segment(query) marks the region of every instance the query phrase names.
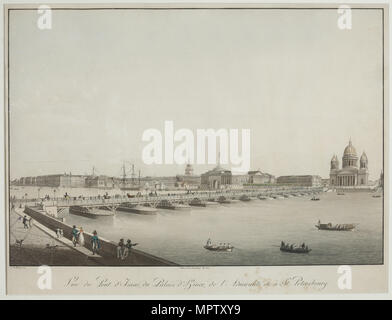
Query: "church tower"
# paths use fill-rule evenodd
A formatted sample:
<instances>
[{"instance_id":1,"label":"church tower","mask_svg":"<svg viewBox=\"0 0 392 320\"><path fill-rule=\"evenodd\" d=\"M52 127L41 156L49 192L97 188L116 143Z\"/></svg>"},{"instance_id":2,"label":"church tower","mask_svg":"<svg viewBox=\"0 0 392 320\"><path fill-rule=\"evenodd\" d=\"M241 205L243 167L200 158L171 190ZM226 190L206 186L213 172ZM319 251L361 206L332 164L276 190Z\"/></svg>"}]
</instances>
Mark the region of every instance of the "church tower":
<instances>
[{"instance_id":1,"label":"church tower","mask_svg":"<svg viewBox=\"0 0 392 320\"><path fill-rule=\"evenodd\" d=\"M336 184L337 173L339 169L339 163L338 159L336 155L334 155L331 160L330 165L330 184L331 186L335 186Z\"/></svg>"},{"instance_id":2,"label":"church tower","mask_svg":"<svg viewBox=\"0 0 392 320\"><path fill-rule=\"evenodd\" d=\"M365 152L363 152L360 159L360 168L358 174L358 185L367 185L368 183L368 160L367 156Z\"/></svg>"}]
</instances>

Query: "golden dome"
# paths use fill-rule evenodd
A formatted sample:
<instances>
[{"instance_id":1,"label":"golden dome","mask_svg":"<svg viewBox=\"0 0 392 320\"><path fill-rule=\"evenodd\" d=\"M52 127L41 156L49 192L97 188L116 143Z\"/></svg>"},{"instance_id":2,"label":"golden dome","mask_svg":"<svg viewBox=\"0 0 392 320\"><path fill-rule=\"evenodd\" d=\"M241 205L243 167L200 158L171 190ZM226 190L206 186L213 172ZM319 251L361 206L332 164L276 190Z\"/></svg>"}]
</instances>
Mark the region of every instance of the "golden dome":
<instances>
[{"instance_id":1,"label":"golden dome","mask_svg":"<svg viewBox=\"0 0 392 320\"><path fill-rule=\"evenodd\" d=\"M350 139L348 147L347 145L344 151L344 155L343 156L349 155L350 156L357 156L356 150L352 144L351 139Z\"/></svg>"}]
</instances>

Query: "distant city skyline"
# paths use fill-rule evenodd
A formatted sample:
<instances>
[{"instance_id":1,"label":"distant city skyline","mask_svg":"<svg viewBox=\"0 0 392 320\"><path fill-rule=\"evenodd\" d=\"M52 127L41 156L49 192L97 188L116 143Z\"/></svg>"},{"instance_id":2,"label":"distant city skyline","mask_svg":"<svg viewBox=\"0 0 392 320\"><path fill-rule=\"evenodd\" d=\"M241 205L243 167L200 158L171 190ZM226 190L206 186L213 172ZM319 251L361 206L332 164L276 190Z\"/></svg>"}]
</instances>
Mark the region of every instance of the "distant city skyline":
<instances>
[{"instance_id":1,"label":"distant city skyline","mask_svg":"<svg viewBox=\"0 0 392 320\"><path fill-rule=\"evenodd\" d=\"M381 172L383 159L382 28L379 10L353 10L353 30L339 30L336 25L337 10L320 10L309 16L305 10L260 10L244 13L243 9L220 12L204 10L181 11L174 14L170 11L128 10L54 10L52 30L39 30L36 25L37 14L35 10L16 10L10 12L10 84L10 178L60 173L91 174L93 165L97 170L96 174L120 176L123 163L132 164L146 176L167 176L185 173L185 165L146 165L142 163L143 131L150 128L163 129L165 120L174 120L175 129L251 129L251 170L259 170L275 175L318 175L328 179L331 159L335 153L340 162L350 137L359 157L365 151L369 160L369 179L377 180ZM215 165L194 165L194 174L201 174Z\"/></svg>"}]
</instances>

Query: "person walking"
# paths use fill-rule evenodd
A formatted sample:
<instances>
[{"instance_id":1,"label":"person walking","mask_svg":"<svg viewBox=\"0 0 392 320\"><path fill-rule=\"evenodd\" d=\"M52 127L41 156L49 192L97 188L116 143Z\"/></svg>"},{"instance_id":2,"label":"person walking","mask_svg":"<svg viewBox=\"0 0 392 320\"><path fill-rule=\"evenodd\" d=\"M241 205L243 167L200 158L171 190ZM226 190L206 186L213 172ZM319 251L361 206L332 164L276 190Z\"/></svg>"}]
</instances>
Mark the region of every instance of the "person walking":
<instances>
[{"instance_id":1,"label":"person walking","mask_svg":"<svg viewBox=\"0 0 392 320\"><path fill-rule=\"evenodd\" d=\"M99 249L101 248L100 243L97 233L98 232L94 230L93 232L93 236L91 237L92 251L94 256L96 252L97 254Z\"/></svg>"},{"instance_id":2,"label":"person walking","mask_svg":"<svg viewBox=\"0 0 392 320\"><path fill-rule=\"evenodd\" d=\"M80 227L78 237L78 242L80 246L84 246L85 242L84 235L84 231L82 227Z\"/></svg>"},{"instance_id":3,"label":"person walking","mask_svg":"<svg viewBox=\"0 0 392 320\"><path fill-rule=\"evenodd\" d=\"M122 259L123 261L123 255L125 243L124 245L124 239L120 239L120 240L117 247L117 257L118 259Z\"/></svg>"},{"instance_id":4,"label":"person walking","mask_svg":"<svg viewBox=\"0 0 392 320\"><path fill-rule=\"evenodd\" d=\"M28 224L28 220L26 215L24 215L23 220L24 229L28 229L29 228Z\"/></svg>"},{"instance_id":5,"label":"person walking","mask_svg":"<svg viewBox=\"0 0 392 320\"><path fill-rule=\"evenodd\" d=\"M79 231L76 227L77 226L73 225L73 228L71 232L72 236L72 242L74 246L75 248L78 241L78 237Z\"/></svg>"},{"instance_id":6,"label":"person walking","mask_svg":"<svg viewBox=\"0 0 392 320\"><path fill-rule=\"evenodd\" d=\"M123 253L122 260L126 259L128 256L130 252L132 247L137 245L139 243L132 243L130 239L128 239L127 242L124 247L124 251Z\"/></svg>"}]
</instances>

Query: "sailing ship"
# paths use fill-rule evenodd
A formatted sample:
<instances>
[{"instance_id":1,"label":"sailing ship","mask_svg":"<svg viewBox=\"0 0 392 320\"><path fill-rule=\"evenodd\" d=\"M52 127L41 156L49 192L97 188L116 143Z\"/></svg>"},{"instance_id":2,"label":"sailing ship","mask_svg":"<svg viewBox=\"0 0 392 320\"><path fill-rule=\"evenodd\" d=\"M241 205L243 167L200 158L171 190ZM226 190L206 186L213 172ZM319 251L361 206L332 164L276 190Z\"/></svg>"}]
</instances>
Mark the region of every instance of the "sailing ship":
<instances>
[{"instance_id":1,"label":"sailing ship","mask_svg":"<svg viewBox=\"0 0 392 320\"><path fill-rule=\"evenodd\" d=\"M122 169L122 181L120 186L120 190L125 191L138 191L141 189L140 184L140 177L141 173L139 169L139 173L138 184L135 183L135 178L134 165L132 164L131 183L132 184L128 184L126 180L127 180L127 176L125 166L125 164L123 164Z\"/></svg>"}]
</instances>

